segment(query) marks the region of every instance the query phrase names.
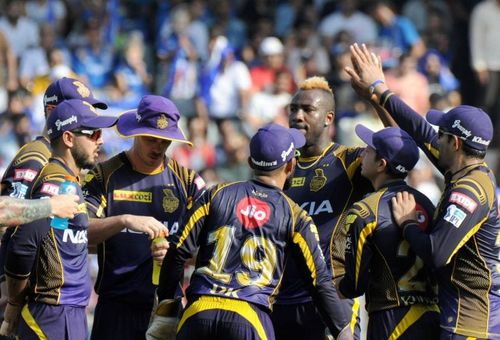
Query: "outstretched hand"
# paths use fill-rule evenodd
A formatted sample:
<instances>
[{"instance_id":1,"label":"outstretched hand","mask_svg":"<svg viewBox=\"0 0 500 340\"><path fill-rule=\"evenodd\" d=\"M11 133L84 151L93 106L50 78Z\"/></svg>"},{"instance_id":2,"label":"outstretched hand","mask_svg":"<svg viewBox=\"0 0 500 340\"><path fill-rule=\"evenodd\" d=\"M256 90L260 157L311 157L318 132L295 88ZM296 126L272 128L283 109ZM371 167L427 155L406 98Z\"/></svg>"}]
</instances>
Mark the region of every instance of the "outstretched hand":
<instances>
[{"instance_id":1,"label":"outstretched hand","mask_svg":"<svg viewBox=\"0 0 500 340\"><path fill-rule=\"evenodd\" d=\"M369 51L365 44L359 45L356 43L350 46L351 56L351 61L354 67L352 68L348 66L344 69L350 76L353 89L362 97L368 100L375 100L373 92L370 91L370 86L378 80L383 81L376 86L384 87L384 92L387 88L385 85L385 78L382 67L382 59L374 53Z\"/></svg>"},{"instance_id":2,"label":"outstretched hand","mask_svg":"<svg viewBox=\"0 0 500 340\"><path fill-rule=\"evenodd\" d=\"M396 194L396 196L391 199L392 205L392 211L394 219L398 226L400 226L405 222L409 220L417 220L416 209L416 203L413 195L405 191L404 192L400 192Z\"/></svg>"}]
</instances>

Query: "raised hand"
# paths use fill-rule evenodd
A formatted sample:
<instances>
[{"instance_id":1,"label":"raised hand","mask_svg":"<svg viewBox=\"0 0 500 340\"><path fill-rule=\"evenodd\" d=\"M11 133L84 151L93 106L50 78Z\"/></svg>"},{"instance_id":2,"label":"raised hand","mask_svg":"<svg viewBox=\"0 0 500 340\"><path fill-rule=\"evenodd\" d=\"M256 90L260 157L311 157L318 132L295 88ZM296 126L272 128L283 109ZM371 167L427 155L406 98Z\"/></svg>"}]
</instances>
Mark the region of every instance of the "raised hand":
<instances>
[{"instance_id":1,"label":"raised hand","mask_svg":"<svg viewBox=\"0 0 500 340\"><path fill-rule=\"evenodd\" d=\"M385 78L382 67L382 62L380 56L375 55L375 53L369 51L367 47L363 43L360 47L357 43L350 46L353 68L346 66L345 70L351 78L352 87L354 88L359 95L368 100L372 100L375 98L372 98L375 88L369 88L373 85L383 87L383 91L388 88L385 85Z\"/></svg>"},{"instance_id":2,"label":"raised hand","mask_svg":"<svg viewBox=\"0 0 500 340\"><path fill-rule=\"evenodd\" d=\"M413 195L405 191L404 192L400 192L396 194L396 196L391 199L392 205L392 211L394 219L398 226L401 226L405 221L412 220L417 221L416 208L416 203Z\"/></svg>"}]
</instances>

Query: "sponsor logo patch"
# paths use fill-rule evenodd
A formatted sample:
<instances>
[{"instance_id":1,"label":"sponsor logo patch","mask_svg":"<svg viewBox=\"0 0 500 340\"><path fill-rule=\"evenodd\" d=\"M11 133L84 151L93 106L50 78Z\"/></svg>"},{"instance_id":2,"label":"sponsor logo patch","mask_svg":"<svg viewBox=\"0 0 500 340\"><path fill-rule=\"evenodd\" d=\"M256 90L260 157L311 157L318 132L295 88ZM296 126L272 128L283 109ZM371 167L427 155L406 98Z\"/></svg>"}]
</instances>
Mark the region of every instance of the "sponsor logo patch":
<instances>
[{"instance_id":1,"label":"sponsor logo patch","mask_svg":"<svg viewBox=\"0 0 500 340\"><path fill-rule=\"evenodd\" d=\"M304 185L305 181L305 177L293 177L292 180L291 187L302 187Z\"/></svg>"},{"instance_id":2,"label":"sponsor logo patch","mask_svg":"<svg viewBox=\"0 0 500 340\"><path fill-rule=\"evenodd\" d=\"M9 195L10 197L24 199L26 195L28 188L28 186L23 184L19 182L13 182L12 185L13 190L11 194Z\"/></svg>"},{"instance_id":3,"label":"sponsor logo patch","mask_svg":"<svg viewBox=\"0 0 500 340\"><path fill-rule=\"evenodd\" d=\"M136 202L151 203L152 201L152 193L150 192L138 191L118 190L114 190L113 193L113 199L117 201L127 201Z\"/></svg>"},{"instance_id":4,"label":"sponsor logo patch","mask_svg":"<svg viewBox=\"0 0 500 340\"><path fill-rule=\"evenodd\" d=\"M450 223L458 229L465 219L467 215L467 214L456 206L457 205L451 204L453 205L448 206L446 214L444 217L444 220Z\"/></svg>"},{"instance_id":5,"label":"sponsor logo patch","mask_svg":"<svg viewBox=\"0 0 500 340\"><path fill-rule=\"evenodd\" d=\"M58 195L59 191L59 185L58 185L51 183L44 183L40 191L42 192L40 193L46 193L52 196Z\"/></svg>"},{"instance_id":6,"label":"sponsor logo patch","mask_svg":"<svg viewBox=\"0 0 500 340\"><path fill-rule=\"evenodd\" d=\"M196 186L198 190L199 190L203 189L206 185L205 181L200 177L196 177L194 181L194 183Z\"/></svg>"},{"instance_id":7,"label":"sponsor logo patch","mask_svg":"<svg viewBox=\"0 0 500 340\"><path fill-rule=\"evenodd\" d=\"M261 200L251 197L245 197L238 202L236 206L236 215L242 224L244 228L248 229L252 229L261 227L269 220L270 216L271 210L268 204Z\"/></svg>"},{"instance_id":8,"label":"sponsor logo patch","mask_svg":"<svg viewBox=\"0 0 500 340\"><path fill-rule=\"evenodd\" d=\"M458 204L467 210L471 213L474 212L477 207L477 203L472 199L466 195L463 194L459 192L452 192L449 199L449 202Z\"/></svg>"},{"instance_id":9,"label":"sponsor logo patch","mask_svg":"<svg viewBox=\"0 0 500 340\"><path fill-rule=\"evenodd\" d=\"M30 182L31 182L35 179L38 172L34 170L30 169L16 169L14 175L14 180L24 180Z\"/></svg>"},{"instance_id":10,"label":"sponsor logo patch","mask_svg":"<svg viewBox=\"0 0 500 340\"><path fill-rule=\"evenodd\" d=\"M419 227L423 230L426 230L429 224L429 221L430 219L426 211L420 204L416 203L416 207L417 223Z\"/></svg>"}]
</instances>

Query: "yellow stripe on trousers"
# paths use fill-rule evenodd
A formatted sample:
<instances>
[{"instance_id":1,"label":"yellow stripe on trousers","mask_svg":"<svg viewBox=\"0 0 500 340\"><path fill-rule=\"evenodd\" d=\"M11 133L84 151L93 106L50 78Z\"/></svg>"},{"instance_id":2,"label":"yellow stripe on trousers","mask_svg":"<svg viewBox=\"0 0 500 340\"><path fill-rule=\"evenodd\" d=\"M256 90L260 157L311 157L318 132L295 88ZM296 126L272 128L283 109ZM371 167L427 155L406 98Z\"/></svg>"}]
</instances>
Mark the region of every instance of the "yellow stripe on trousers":
<instances>
[{"instance_id":1,"label":"yellow stripe on trousers","mask_svg":"<svg viewBox=\"0 0 500 340\"><path fill-rule=\"evenodd\" d=\"M439 312L439 308L435 305L422 305L418 304L416 305L412 305L406 314L401 320L395 328L391 335L389 336L389 340L397 339L412 325L419 320L421 316L427 312Z\"/></svg>"},{"instance_id":2,"label":"yellow stripe on trousers","mask_svg":"<svg viewBox=\"0 0 500 340\"><path fill-rule=\"evenodd\" d=\"M219 309L233 312L238 314L244 318L256 329L257 333L262 340L267 340L267 336L258 315L248 302L238 300L212 296L203 296L189 306L183 314L181 319L177 328L177 334L188 318L198 313L208 310Z\"/></svg>"},{"instance_id":3,"label":"yellow stripe on trousers","mask_svg":"<svg viewBox=\"0 0 500 340\"><path fill-rule=\"evenodd\" d=\"M26 304L23 308L21 314L23 319L31 330L37 335L40 340L46 340L48 339L30 312L28 308L28 304Z\"/></svg>"}]
</instances>

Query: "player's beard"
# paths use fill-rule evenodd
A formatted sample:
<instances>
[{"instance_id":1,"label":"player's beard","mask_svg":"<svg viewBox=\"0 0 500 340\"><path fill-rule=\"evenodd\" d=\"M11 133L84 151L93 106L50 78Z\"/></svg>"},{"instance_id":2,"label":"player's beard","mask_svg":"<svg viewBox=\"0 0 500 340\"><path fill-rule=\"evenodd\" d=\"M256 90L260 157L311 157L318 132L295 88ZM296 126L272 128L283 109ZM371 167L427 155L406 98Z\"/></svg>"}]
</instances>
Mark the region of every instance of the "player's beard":
<instances>
[{"instance_id":1,"label":"player's beard","mask_svg":"<svg viewBox=\"0 0 500 340\"><path fill-rule=\"evenodd\" d=\"M293 172L289 175L288 175L283 186L283 190L287 190L291 187L293 176Z\"/></svg>"},{"instance_id":2,"label":"player's beard","mask_svg":"<svg viewBox=\"0 0 500 340\"><path fill-rule=\"evenodd\" d=\"M96 163L92 156L87 153L84 149L78 146L76 147L71 149L71 153L76 165L81 169L92 169L95 165Z\"/></svg>"}]
</instances>

